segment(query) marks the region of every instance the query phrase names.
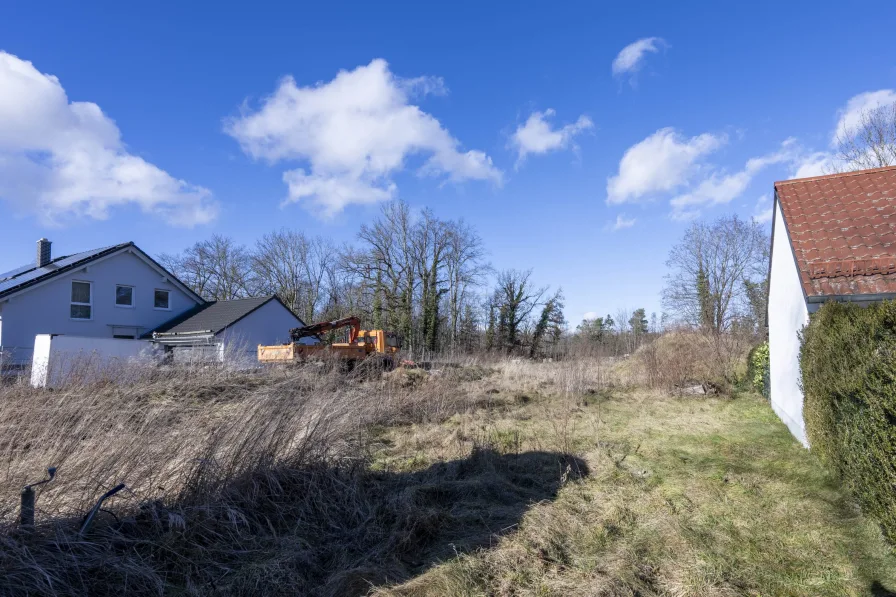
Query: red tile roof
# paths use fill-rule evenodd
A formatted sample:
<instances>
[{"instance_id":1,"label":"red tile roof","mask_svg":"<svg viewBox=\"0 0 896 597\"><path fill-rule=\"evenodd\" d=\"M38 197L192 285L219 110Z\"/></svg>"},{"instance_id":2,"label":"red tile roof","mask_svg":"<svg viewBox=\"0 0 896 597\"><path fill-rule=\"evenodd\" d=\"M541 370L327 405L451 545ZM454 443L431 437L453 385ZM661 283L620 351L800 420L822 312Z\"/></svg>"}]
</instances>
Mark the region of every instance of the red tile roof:
<instances>
[{"instance_id":1,"label":"red tile roof","mask_svg":"<svg viewBox=\"0 0 896 597\"><path fill-rule=\"evenodd\" d=\"M803 288L807 296L850 295L896 293L896 166L875 169L776 182L775 188L796 258Z\"/></svg>"}]
</instances>

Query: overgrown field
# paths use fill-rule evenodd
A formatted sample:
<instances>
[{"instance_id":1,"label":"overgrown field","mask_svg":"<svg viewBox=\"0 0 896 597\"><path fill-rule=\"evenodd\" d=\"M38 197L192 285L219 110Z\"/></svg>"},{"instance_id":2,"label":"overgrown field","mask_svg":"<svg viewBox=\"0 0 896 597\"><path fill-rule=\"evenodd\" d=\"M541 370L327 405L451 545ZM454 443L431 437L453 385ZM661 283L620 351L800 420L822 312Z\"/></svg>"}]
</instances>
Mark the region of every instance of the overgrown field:
<instances>
[{"instance_id":1,"label":"overgrown field","mask_svg":"<svg viewBox=\"0 0 896 597\"><path fill-rule=\"evenodd\" d=\"M896 588L896 560L875 526L861 516L831 475L794 441L760 396L676 396L620 385L613 365L593 359L553 363L514 361L397 371L375 381L311 366L253 374L210 371L141 375L129 383L45 392L17 386L0 387L0 521L0 594L364 595L885 595ZM38 492L38 527L30 534L16 528L18 494L22 484L39 479L47 465L59 466L58 478ZM130 488L112 499L91 528L78 535L82 517L101 493L121 481Z\"/></svg>"}]
</instances>

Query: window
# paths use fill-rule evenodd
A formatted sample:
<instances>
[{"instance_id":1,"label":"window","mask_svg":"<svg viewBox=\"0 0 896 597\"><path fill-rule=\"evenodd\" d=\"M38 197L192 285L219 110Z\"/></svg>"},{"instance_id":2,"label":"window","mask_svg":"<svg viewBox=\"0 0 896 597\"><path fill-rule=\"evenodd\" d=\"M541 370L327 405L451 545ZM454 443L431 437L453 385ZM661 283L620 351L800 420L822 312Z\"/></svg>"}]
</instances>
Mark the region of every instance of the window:
<instances>
[{"instance_id":1,"label":"window","mask_svg":"<svg viewBox=\"0 0 896 597\"><path fill-rule=\"evenodd\" d=\"M154 309L170 310L170 304L169 291L156 289L154 292Z\"/></svg>"},{"instance_id":2,"label":"window","mask_svg":"<svg viewBox=\"0 0 896 597\"><path fill-rule=\"evenodd\" d=\"M134 289L132 286L116 285L115 305L121 307L134 307Z\"/></svg>"},{"instance_id":3,"label":"window","mask_svg":"<svg viewBox=\"0 0 896 597\"><path fill-rule=\"evenodd\" d=\"M92 319L92 282L72 281L71 294L70 317L73 319L84 320L88 320Z\"/></svg>"},{"instance_id":4,"label":"window","mask_svg":"<svg viewBox=\"0 0 896 597\"><path fill-rule=\"evenodd\" d=\"M119 334L115 334L114 333L113 338L118 339L128 339L132 340L136 337L133 335Z\"/></svg>"}]
</instances>

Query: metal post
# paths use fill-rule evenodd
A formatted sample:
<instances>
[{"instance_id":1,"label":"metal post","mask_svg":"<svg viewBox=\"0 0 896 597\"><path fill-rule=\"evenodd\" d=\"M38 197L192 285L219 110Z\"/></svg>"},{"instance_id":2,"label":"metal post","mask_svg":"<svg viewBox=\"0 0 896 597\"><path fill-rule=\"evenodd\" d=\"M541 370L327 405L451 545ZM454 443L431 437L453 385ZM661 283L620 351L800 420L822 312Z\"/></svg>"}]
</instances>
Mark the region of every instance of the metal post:
<instances>
[{"instance_id":1,"label":"metal post","mask_svg":"<svg viewBox=\"0 0 896 597\"><path fill-rule=\"evenodd\" d=\"M35 515L35 491L30 485L24 487L21 492L21 496L20 517L19 522L21 530L33 530Z\"/></svg>"},{"instance_id":2,"label":"metal post","mask_svg":"<svg viewBox=\"0 0 896 597\"><path fill-rule=\"evenodd\" d=\"M25 531L31 531L34 529L35 517L35 507L36 497L34 487L48 483L54 479L56 472L56 466L47 468L48 478L41 481L24 486L21 492L20 511L20 516L19 520L20 528Z\"/></svg>"}]
</instances>

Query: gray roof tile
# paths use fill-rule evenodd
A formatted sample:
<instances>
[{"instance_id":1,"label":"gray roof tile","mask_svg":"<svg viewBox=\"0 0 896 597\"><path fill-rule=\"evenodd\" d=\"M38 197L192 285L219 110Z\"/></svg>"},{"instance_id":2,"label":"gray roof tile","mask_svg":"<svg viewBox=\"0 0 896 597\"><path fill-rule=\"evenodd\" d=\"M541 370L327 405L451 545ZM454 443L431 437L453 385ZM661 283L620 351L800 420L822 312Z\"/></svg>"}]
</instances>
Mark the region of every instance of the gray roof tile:
<instances>
[{"instance_id":1,"label":"gray roof tile","mask_svg":"<svg viewBox=\"0 0 896 597\"><path fill-rule=\"evenodd\" d=\"M211 302L201 305L167 322L144 336L151 337L153 333L164 334L178 334L204 332L218 333L268 302L272 300L280 302L275 295L255 298L239 299Z\"/></svg>"}]
</instances>

